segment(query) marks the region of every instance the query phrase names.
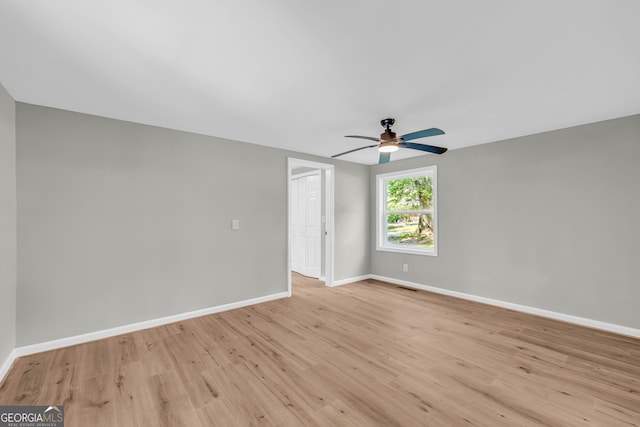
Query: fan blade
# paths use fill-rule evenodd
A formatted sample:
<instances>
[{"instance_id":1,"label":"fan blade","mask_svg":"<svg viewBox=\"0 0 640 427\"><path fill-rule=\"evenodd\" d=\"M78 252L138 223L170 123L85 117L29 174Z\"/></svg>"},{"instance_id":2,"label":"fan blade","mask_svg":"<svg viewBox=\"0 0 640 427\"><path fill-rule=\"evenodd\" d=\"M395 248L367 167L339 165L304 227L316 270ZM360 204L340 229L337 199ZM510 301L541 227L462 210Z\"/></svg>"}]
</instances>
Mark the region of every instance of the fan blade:
<instances>
[{"instance_id":1,"label":"fan blade","mask_svg":"<svg viewBox=\"0 0 640 427\"><path fill-rule=\"evenodd\" d=\"M379 160L379 164L384 164L389 162L390 160L390 153L386 152L381 152L380 155Z\"/></svg>"},{"instance_id":2,"label":"fan blade","mask_svg":"<svg viewBox=\"0 0 640 427\"><path fill-rule=\"evenodd\" d=\"M351 138L355 138L371 140L374 141L378 142L381 140L378 138L365 136L351 135L346 135L345 137Z\"/></svg>"},{"instance_id":3,"label":"fan blade","mask_svg":"<svg viewBox=\"0 0 640 427\"><path fill-rule=\"evenodd\" d=\"M334 155L330 157L334 158L347 154L364 149L376 147L379 145L377 144L373 145L358 148L351 150L335 155Z\"/></svg>"},{"instance_id":4,"label":"fan blade","mask_svg":"<svg viewBox=\"0 0 640 427\"><path fill-rule=\"evenodd\" d=\"M437 128L432 128L424 130L418 131L401 136L402 140L407 141L416 139L444 134L445 132Z\"/></svg>"},{"instance_id":5,"label":"fan blade","mask_svg":"<svg viewBox=\"0 0 640 427\"><path fill-rule=\"evenodd\" d=\"M447 151L447 148L440 147L422 144L407 142L402 142L398 144L401 147L424 151L437 154L442 154Z\"/></svg>"}]
</instances>

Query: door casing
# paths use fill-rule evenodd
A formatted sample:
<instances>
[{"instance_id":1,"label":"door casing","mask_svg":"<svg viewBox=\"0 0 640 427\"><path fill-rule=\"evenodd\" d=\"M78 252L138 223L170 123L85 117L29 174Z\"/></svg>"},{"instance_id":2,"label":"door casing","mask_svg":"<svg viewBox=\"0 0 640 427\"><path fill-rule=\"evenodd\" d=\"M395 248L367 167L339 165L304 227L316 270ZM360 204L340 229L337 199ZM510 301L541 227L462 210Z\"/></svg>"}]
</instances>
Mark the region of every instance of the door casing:
<instances>
[{"instance_id":1,"label":"door casing","mask_svg":"<svg viewBox=\"0 0 640 427\"><path fill-rule=\"evenodd\" d=\"M292 293L291 278L291 237L290 232L291 222L291 187L292 171L297 168L306 167L317 169L321 169L325 171L325 204L324 208L325 222L325 282L326 286L332 287L334 282L334 205L335 183L335 166L330 164L289 157L287 163L287 233L288 237L287 252L287 270L288 292L290 297Z\"/></svg>"}]
</instances>

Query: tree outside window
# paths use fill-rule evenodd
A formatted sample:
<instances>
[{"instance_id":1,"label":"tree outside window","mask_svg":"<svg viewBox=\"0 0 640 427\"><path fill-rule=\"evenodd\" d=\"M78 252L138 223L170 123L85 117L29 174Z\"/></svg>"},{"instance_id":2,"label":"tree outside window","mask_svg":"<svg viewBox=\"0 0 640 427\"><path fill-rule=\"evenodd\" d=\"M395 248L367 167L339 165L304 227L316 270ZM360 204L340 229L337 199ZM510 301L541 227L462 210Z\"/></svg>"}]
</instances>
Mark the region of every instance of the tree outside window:
<instances>
[{"instance_id":1,"label":"tree outside window","mask_svg":"<svg viewBox=\"0 0 640 427\"><path fill-rule=\"evenodd\" d=\"M418 253L432 255L436 255L435 188L435 166L416 170L378 175L378 190L379 222L378 249L402 252Z\"/></svg>"}]
</instances>

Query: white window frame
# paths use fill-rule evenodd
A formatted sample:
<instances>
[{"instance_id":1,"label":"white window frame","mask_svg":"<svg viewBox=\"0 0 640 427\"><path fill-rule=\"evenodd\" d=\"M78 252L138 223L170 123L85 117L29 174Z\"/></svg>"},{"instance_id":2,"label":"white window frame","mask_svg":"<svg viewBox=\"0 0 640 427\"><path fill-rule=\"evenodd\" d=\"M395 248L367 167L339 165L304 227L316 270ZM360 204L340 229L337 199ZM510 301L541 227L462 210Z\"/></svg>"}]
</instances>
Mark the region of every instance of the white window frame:
<instances>
[{"instance_id":1,"label":"white window frame","mask_svg":"<svg viewBox=\"0 0 640 427\"><path fill-rule=\"evenodd\" d=\"M377 243L376 248L379 251L384 251L432 256L437 256L438 237L437 224L437 169L435 165L432 166L376 175L377 189L377 234L376 239ZM419 213L432 214L434 229L434 244L433 248L404 247L390 244L387 240L387 227L386 218L389 212L396 213L408 213L412 214ZM408 178L423 176L432 175L432 187L433 191L432 208L423 210L413 211L388 211L387 206L387 181Z\"/></svg>"}]
</instances>

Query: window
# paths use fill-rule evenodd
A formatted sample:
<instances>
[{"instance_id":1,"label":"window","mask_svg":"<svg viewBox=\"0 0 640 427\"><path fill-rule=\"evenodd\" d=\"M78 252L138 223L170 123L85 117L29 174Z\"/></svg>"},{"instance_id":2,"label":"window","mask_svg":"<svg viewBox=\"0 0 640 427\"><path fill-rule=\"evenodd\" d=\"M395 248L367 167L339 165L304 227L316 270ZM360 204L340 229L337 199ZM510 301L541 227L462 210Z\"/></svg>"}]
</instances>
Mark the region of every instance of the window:
<instances>
[{"instance_id":1,"label":"window","mask_svg":"<svg viewBox=\"0 0 640 427\"><path fill-rule=\"evenodd\" d=\"M377 201L378 209L377 250L430 255L437 255L436 186L436 165L425 168L377 175Z\"/></svg>"}]
</instances>

